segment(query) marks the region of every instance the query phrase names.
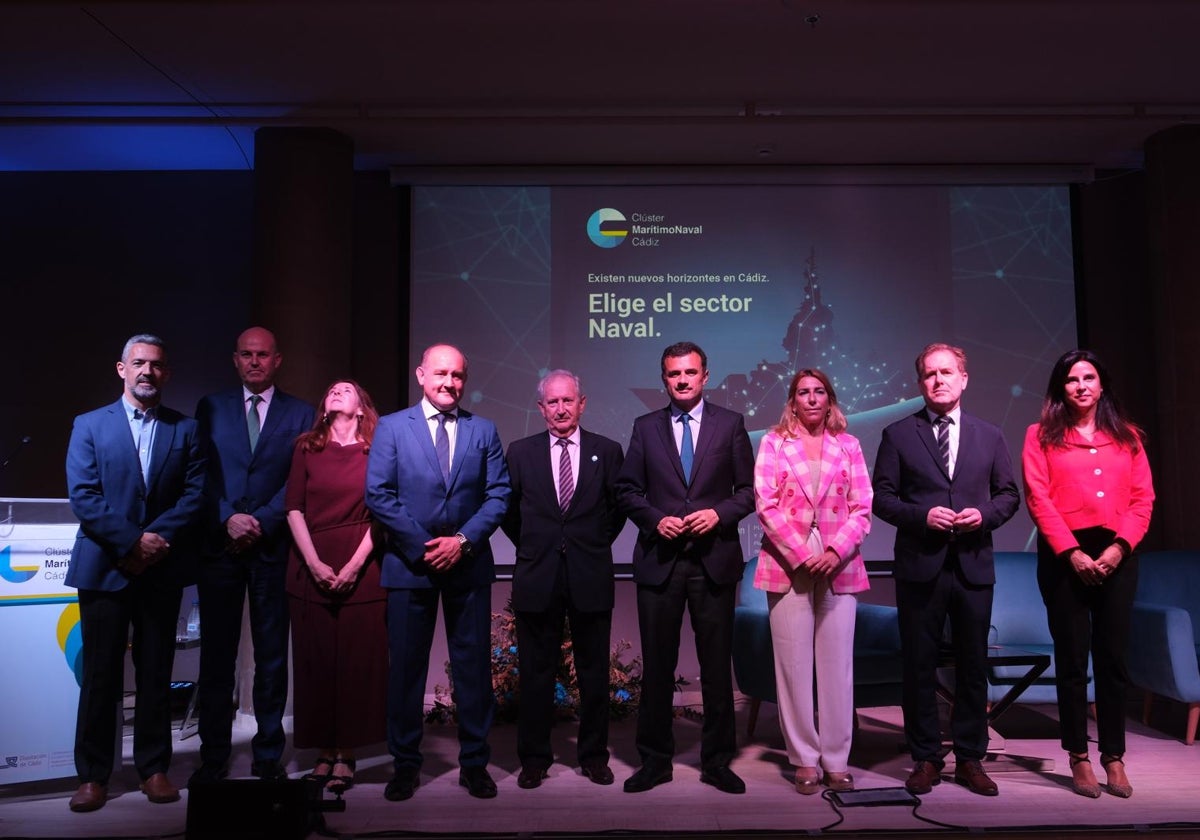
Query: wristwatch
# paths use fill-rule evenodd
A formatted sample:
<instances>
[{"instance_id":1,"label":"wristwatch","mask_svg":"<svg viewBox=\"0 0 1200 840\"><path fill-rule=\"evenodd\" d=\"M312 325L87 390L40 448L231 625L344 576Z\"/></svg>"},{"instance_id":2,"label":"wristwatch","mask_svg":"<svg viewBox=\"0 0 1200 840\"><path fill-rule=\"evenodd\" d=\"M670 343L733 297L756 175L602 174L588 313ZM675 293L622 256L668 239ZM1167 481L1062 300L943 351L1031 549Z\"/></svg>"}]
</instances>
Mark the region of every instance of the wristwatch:
<instances>
[{"instance_id":1,"label":"wristwatch","mask_svg":"<svg viewBox=\"0 0 1200 840\"><path fill-rule=\"evenodd\" d=\"M459 542L461 550L463 556L469 556L473 550L472 542L460 532L454 535Z\"/></svg>"}]
</instances>

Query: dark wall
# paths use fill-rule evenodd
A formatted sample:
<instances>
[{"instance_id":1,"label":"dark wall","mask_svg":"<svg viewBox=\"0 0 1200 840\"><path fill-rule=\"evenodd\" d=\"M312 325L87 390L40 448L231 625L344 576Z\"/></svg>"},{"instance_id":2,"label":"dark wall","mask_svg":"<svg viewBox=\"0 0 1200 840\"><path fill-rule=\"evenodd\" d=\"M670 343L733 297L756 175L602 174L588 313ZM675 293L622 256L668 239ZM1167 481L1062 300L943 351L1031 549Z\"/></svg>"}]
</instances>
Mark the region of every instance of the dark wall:
<instances>
[{"instance_id":1,"label":"dark wall","mask_svg":"<svg viewBox=\"0 0 1200 840\"><path fill-rule=\"evenodd\" d=\"M1112 387L1128 413L1147 432L1147 452L1156 479L1162 475L1162 441L1174 422L1174 414L1162 414L1156 410L1156 395L1159 389L1157 365L1147 363L1152 356L1149 338L1154 332L1154 305L1150 268L1146 173L1138 172L1100 173L1093 183L1077 187L1073 194L1078 313L1080 345L1096 352L1109 368ZM1164 548L1164 522L1159 501L1150 531L1143 545L1147 548Z\"/></svg>"},{"instance_id":2,"label":"dark wall","mask_svg":"<svg viewBox=\"0 0 1200 840\"><path fill-rule=\"evenodd\" d=\"M125 339L138 332L156 332L168 342L172 371L163 402L190 415L203 394L237 384L231 361L236 336L252 318L254 177L250 172L0 173L0 310L3 314L3 346L12 364L0 403L0 463L7 459L25 435L32 438L0 473L0 496L65 498L64 457L74 415L117 399L122 387L114 369ZM406 294L399 289L400 227L406 194L391 187L386 172L354 176L354 263L351 283L354 300L349 375L362 381L384 412L398 408L406 398L408 373L400 349L407 346ZM302 364L289 366L286 342L280 386L314 401L325 382L313 382ZM330 339L319 330L302 338L308 351ZM302 305L321 308L319 299Z\"/></svg>"},{"instance_id":3,"label":"dark wall","mask_svg":"<svg viewBox=\"0 0 1200 840\"><path fill-rule=\"evenodd\" d=\"M0 496L65 497L63 461L74 415L117 399L122 389L114 367L126 338L138 332L155 332L167 340L173 372L163 401L189 414L205 392L230 384L233 340L249 314L252 188L251 173L6 173L0 174L0 277L5 355L12 363L0 407L0 461L24 434L33 439L0 474Z\"/></svg>"}]
</instances>

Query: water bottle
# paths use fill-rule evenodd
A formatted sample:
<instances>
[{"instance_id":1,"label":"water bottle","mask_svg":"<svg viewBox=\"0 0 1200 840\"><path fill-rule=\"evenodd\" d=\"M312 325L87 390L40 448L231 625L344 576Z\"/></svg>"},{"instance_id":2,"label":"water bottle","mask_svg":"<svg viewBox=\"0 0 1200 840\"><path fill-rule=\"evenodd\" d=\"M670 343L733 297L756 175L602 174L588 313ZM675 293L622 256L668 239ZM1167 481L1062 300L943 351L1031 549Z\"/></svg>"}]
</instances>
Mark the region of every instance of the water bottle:
<instances>
[{"instance_id":1,"label":"water bottle","mask_svg":"<svg viewBox=\"0 0 1200 840\"><path fill-rule=\"evenodd\" d=\"M186 630L187 638L191 640L200 638L200 614L198 601L194 601L187 618Z\"/></svg>"}]
</instances>

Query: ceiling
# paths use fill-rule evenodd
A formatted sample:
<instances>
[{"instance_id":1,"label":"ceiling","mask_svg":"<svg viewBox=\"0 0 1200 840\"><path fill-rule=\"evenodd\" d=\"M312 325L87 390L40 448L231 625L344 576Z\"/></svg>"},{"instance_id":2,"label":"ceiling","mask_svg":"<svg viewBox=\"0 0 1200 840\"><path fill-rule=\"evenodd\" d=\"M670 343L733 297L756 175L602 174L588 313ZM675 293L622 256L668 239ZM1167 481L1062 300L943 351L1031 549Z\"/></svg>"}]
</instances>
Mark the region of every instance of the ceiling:
<instances>
[{"instance_id":1,"label":"ceiling","mask_svg":"<svg viewBox=\"0 0 1200 840\"><path fill-rule=\"evenodd\" d=\"M390 2L244 2L0 2L0 170L238 169L253 166L253 131L260 126L327 126L353 138L358 169L470 167L611 167L978 166L1081 167L1086 171L1138 168L1147 136L1173 125L1200 120L1200 1L1066 0L1059 2L940 0L394 0Z\"/></svg>"}]
</instances>

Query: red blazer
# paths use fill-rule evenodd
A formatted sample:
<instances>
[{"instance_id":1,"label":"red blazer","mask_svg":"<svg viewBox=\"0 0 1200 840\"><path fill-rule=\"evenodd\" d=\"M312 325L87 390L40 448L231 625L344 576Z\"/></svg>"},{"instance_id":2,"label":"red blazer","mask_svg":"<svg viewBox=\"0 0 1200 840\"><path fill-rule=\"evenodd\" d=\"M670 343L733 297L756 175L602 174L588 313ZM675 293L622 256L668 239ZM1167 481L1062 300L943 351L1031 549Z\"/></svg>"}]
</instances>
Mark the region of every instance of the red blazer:
<instances>
[{"instance_id":1,"label":"red blazer","mask_svg":"<svg viewBox=\"0 0 1200 840\"><path fill-rule=\"evenodd\" d=\"M1028 511L1038 530L1057 555L1079 546L1071 531L1092 527L1104 527L1135 548L1142 539L1149 526L1154 498L1151 473L1144 446L1133 452L1117 444L1100 431L1090 443L1070 429L1065 438L1066 447L1045 450L1038 439L1039 424L1028 426L1022 452L1025 493Z\"/></svg>"}]
</instances>

